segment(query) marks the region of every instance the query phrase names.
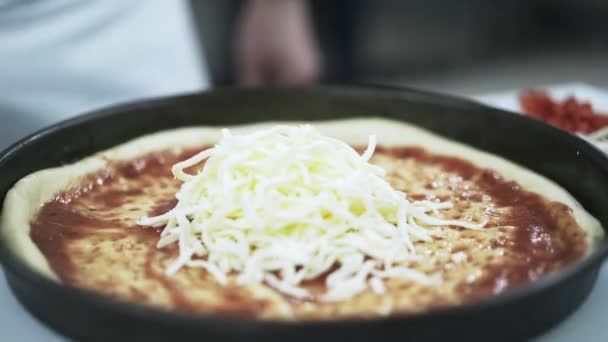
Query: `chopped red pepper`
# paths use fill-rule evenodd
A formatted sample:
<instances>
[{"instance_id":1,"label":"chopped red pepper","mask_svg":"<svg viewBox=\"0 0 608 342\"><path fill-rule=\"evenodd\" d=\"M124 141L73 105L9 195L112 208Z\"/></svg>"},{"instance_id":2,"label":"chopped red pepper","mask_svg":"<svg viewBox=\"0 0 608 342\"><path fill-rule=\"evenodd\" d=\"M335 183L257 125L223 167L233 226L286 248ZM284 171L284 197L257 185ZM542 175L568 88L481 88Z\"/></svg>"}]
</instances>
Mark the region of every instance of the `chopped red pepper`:
<instances>
[{"instance_id":1,"label":"chopped red pepper","mask_svg":"<svg viewBox=\"0 0 608 342\"><path fill-rule=\"evenodd\" d=\"M570 96L563 101L560 102L553 99L545 91L530 90L522 93L519 99L521 107L525 113L568 131L588 134L608 126L608 113L600 113L593 110L592 104L587 101L579 101L574 96Z\"/></svg>"}]
</instances>

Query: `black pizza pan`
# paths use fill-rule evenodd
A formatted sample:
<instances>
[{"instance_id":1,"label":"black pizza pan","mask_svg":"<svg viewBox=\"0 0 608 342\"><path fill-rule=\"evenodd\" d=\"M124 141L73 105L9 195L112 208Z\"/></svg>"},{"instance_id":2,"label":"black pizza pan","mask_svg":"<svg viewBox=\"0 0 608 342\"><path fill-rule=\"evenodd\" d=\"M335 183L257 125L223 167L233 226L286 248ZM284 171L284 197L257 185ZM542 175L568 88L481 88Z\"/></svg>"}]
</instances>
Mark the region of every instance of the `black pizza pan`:
<instances>
[{"instance_id":1,"label":"black pizza pan","mask_svg":"<svg viewBox=\"0 0 608 342\"><path fill-rule=\"evenodd\" d=\"M360 117L385 117L414 124L447 137L504 157L552 179L573 194L592 215L599 219L605 230L608 225L608 161L603 153L578 137L535 120L461 99L413 90L381 87L358 87L320 86L309 88L219 89L208 92L150 100L107 108L48 127L16 143L0 155L0 200L21 177L38 170L70 163L144 134L185 126L200 125L222 126L272 120L315 120ZM595 284L600 267L608 254L608 244L605 240L598 249L581 262L531 284L485 300L448 309L407 316L395 316L367 321L301 322L260 321L216 316L190 316L117 301L85 291L56 283L31 270L4 245L0 245L0 256L9 285L20 302L35 316L66 336L77 340L130 341L353 341L476 341L519 340L537 335L562 321L583 303Z\"/></svg>"}]
</instances>

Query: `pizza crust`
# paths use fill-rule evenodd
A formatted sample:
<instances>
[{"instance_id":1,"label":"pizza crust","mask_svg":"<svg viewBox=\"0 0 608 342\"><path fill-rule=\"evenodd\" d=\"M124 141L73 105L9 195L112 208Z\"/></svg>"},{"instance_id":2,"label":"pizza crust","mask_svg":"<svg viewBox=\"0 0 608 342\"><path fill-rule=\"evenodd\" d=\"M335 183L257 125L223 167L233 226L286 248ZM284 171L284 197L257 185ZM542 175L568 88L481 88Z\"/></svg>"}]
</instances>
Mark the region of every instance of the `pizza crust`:
<instances>
[{"instance_id":1,"label":"pizza crust","mask_svg":"<svg viewBox=\"0 0 608 342\"><path fill-rule=\"evenodd\" d=\"M18 181L6 196L0 220L0 236L14 253L35 270L52 279L59 281L58 277L51 269L46 259L30 238L30 222L40 207L58 193L76 186L82 177L106 167L109 161L130 160L151 152L170 149L181 149L215 143L220 137L220 129L216 127L191 127L164 131L140 137L72 164L60 167L42 170L29 175ZM456 157L469 161L479 167L494 169L506 179L519 183L523 189L539 194L548 199L560 202L570 207L577 222L586 235L589 253L595 249L603 238L604 232L598 220L592 216L566 191L557 184L546 178L505 159L439 136L414 126L402 122L376 118L311 122L324 134L341 139L352 145L365 145L370 134L376 134L379 146L392 146L416 145L424 148L430 152ZM235 133L256 130L279 124L294 124L294 122L266 122L254 124L228 127Z\"/></svg>"}]
</instances>

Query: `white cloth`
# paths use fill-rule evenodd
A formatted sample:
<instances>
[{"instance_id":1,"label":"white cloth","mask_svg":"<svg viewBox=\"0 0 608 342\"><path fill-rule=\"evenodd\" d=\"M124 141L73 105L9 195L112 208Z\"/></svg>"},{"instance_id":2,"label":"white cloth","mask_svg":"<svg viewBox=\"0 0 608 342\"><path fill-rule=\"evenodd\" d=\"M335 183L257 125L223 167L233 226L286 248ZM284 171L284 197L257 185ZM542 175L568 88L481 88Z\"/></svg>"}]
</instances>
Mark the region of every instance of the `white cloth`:
<instances>
[{"instance_id":1,"label":"white cloth","mask_svg":"<svg viewBox=\"0 0 608 342\"><path fill-rule=\"evenodd\" d=\"M199 90L208 86L208 79L200 51L196 43L186 1L169 0L0 0L0 148L33 131L51 123L110 104L144 98Z\"/></svg>"}]
</instances>

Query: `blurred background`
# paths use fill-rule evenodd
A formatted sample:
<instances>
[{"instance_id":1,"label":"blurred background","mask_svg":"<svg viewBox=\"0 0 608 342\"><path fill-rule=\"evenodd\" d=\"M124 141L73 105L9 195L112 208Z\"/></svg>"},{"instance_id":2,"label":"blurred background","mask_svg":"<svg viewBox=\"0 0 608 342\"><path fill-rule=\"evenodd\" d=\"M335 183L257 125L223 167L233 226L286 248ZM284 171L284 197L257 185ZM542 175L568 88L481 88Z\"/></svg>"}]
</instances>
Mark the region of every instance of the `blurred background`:
<instances>
[{"instance_id":1,"label":"blurred background","mask_svg":"<svg viewBox=\"0 0 608 342\"><path fill-rule=\"evenodd\" d=\"M113 104L160 96L204 90L210 87L242 85L237 51L239 32L248 7L251 33L245 40L253 55L263 53L258 43L278 38L280 48L291 48L288 58L307 55L291 44L295 35L300 41L310 39L318 46L322 68L318 81L328 83L378 83L419 88L458 95L475 96L505 90L517 90L560 83L581 82L608 90L608 0L332 0L0 0L0 150L42 127L76 115ZM25 313L0 279L0 327L8 340L45 341L60 340ZM284 13L267 10L288 1L307 4L306 20L293 13L281 18ZM300 31L303 27L313 33L303 38ZM588 316L584 316L582 325L589 326ZM279 37L286 26L288 35ZM251 11L253 4L261 8Z\"/></svg>"},{"instance_id":2,"label":"blurred background","mask_svg":"<svg viewBox=\"0 0 608 342\"><path fill-rule=\"evenodd\" d=\"M108 105L153 97L198 91L217 86L308 84L318 81L326 83L377 83L414 87L458 95L475 96L507 89L519 89L570 82L581 82L608 89L608 0L511 0L497 1L475 0L332 0L172 0L0 0L0 149L43 126Z\"/></svg>"},{"instance_id":3,"label":"blurred background","mask_svg":"<svg viewBox=\"0 0 608 342\"><path fill-rule=\"evenodd\" d=\"M327 1L310 1L314 29L320 42L324 65L323 82L370 82L412 86L463 95L573 81L581 81L608 89L608 0L520 0L498 1L470 0L449 1L439 0L346 0ZM232 0L190 1L200 38L203 43L214 85L232 85L235 81L230 40L242 1Z\"/></svg>"}]
</instances>

